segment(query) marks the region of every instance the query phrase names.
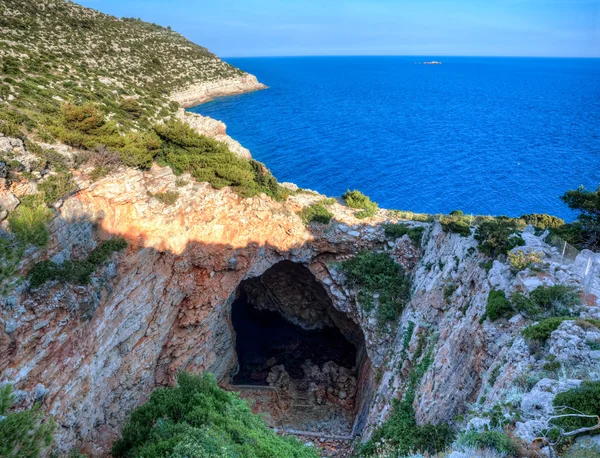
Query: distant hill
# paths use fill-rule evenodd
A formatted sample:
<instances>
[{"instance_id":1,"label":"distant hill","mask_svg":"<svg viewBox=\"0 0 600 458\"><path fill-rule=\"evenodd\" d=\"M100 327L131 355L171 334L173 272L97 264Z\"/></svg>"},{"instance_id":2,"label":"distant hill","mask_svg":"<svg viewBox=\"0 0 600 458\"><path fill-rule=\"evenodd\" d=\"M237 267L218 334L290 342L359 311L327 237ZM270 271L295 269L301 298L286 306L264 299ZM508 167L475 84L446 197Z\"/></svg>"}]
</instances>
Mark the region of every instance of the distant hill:
<instances>
[{"instance_id":1,"label":"distant hill","mask_svg":"<svg viewBox=\"0 0 600 458\"><path fill-rule=\"evenodd\" d=\"M244 75L242 71L224 62L205 48L195 44L168 28L132 18L120 19L64 0L1 0L0 5L0 72L2 83L0 90L0 118L28 128L50 124L43 114L52 116L64 100L76 103L94 102L122 127L142 127L146 122L166 117L177 107L166 99L169 92L202 82L211 82ZM137 99L141 108L130 106L130 113L120 105L127 98ZM17 111L19 116L6 114L8 106ZM42 136L49 137L45 129L39 129Z\"/></svg>"}]
</instances>

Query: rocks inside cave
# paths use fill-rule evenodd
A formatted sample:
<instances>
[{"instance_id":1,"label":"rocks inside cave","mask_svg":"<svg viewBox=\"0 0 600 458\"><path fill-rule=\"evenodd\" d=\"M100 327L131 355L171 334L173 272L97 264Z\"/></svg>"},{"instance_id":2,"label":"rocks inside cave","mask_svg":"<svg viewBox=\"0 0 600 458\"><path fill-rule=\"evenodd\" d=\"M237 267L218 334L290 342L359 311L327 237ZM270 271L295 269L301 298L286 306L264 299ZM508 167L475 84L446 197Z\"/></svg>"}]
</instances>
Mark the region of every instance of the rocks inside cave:
<instances>
[{"instance_id":1,"label":"rocks inside cave","mask_svg":"<svg viewBox=\"0 0 600 458\"><path fill-rule=\"evenodd\" d=\"M242 281L232 305L232 325L235 335L237 366L231 381L235 389L241 391L242 396L252 400L256 410L265 413L272 426L306 430L328 431L335 434L348 434L352 431L357 413L364 404L363 388L366 380L370 380L370 367L365 351L364 337L361 328L345 314L335 309L323 286L305 266L284 260L270 268L262 276Z\"/></svg>"}]
</instances>

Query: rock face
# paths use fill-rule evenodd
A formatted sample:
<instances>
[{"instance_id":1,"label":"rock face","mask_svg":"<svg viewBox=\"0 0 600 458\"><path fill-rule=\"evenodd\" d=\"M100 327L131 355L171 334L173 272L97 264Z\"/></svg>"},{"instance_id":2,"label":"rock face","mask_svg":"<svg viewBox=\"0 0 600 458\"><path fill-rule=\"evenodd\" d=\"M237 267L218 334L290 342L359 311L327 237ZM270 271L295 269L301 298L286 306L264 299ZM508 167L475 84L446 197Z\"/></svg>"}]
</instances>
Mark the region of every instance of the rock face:
<instances>
[{"instance_id":1,"label":"rock face","mask_svg":"<svg viewBox=\"0 0 600 458\"><path fill-rule=\"evenodd\" d=\"M84 286L50 283L31 291L26 281L1 299L0 328L0 380L12 383L18 389L31 392L41 383L47 391L44 405L59 424L57 442L63 448L79 445L95 454L106 452L125 417L155 386L173 383L176 373L183 369L194 372L209 370L221 378L227 376L236 362L230 319L230 303L242 279L259 276L272 266L285 260L307 265L318 279L328 278L327 261L382 244L382 230L366 225L359 226L349 209L336 205L339 220L355 227L358 237L322 228L309 230L295 213L303 206L323 197L312 194L298 194L282 204L262 196L245 200L229 189L217 191L205 183L196 183L187 176L188 184L178 187L171 169L154 167L149 171L125 170L93 184L77 176L80 192L63 202L51 227L52 242L45 252L34 253L23 261L22 271L26 272L34 261L50 258L58 261L80 257L93 249L98 240L118 235L128 239L129 248L96 274L91 284ZM174 206L166 206L147 193L178 191L180 195ZM342 313L359 323L362 319L355 310L332 297Z\"/></svg>"},{"instance_id":2,"label":"rock face","mask_svg":"<svg viewBox=\"0 0 600 458\"><path fill-rule=\"evenodd\" d=\"M266 89L267 86L259 82L255 76L250 74L243 75L214 81L200 83L190 86L184 90L172 93L170 98L185 108L190 107L204 103L217 97L252 92L257 90Z\"/></svg>"},{"instance_id":3,"label":"rock face","mask_svg":"<svg viewBox=\"0 0 600 458\"><path fill-rule=\"evenodd\" d=\"M332 224L307 227L296 212L324 197L312 192L298 192L282 203L263 196L243 199L228 188L218 191L185 175L178 181L170 169L154 166L150 171L122 170L93 184L75 172L79 191L56 207L57 215L51 224L51 244L43 251L29 250L19 268L24 275L35 261L81 259L102 240L116 235L126 238L130 246L95 273L91 284L80 286L51 282L33 290L25 280L0 298L0 382L13 383L24 406L38 400L57 421L57 443L65 451L74 445L94 454L106 453L130 410L140 404L156 386L172 384L178 371L211 371L225 383L237 363L230 309L240 283L245 280L250 298L309 328L332 322L352 341L353 328L362 330L358 374L336 367L306 367L315 377L315 396L351 409L345 400L357 392L355 432L363 432L363 438L390 413L391 399L402 396L412 370L426 363L424 375L417 387L414 408L419 423L455 422L471 408L483 414L498 403L519 409L522 421L516 432L528 440L535 436L555 394L585 378L597 377L599 332L566 321L553 334L547 353L560 363L572 365L579 371L566 383L536 384L534 388L518 381L542 370L547 361L534 355L520 333L526 322L520 315L494 322L482 319L491 289L528 292L539 285L565 284L581 288L587 266L600 261L592 252L582 252L573 265L566 265L541 237L528 233L526 244L545 253L543 272L527 269L514 274L504 262L496 261L488 272L479 265L486 259L477 252L474 238L445 233L438 223L410 223L425 228L420 250L405 236L396 240L386 240L382 224L394 219L383 210L367 221L355 219L353 210L339 204L329 206L334 215ZM357 301L358 292L348 284L337 263L364 249L385 250L413 276L412 298L397 324L380 329L374 312L363 309ZM591 283L582 316L600 319L600 282ZM21 195L32 192L29 186L12 184L1 191L2 204L14 209ZM180 193L174 205L167 206L150 195L170 190ZM220 123L198 120L197 128L224 136ZM0 138L17 155L23 144ZM285 382L285 368L280 368L272 383ZM486 420L474 418L469 424L480 424Z\"/></svg>"}]
</instances>

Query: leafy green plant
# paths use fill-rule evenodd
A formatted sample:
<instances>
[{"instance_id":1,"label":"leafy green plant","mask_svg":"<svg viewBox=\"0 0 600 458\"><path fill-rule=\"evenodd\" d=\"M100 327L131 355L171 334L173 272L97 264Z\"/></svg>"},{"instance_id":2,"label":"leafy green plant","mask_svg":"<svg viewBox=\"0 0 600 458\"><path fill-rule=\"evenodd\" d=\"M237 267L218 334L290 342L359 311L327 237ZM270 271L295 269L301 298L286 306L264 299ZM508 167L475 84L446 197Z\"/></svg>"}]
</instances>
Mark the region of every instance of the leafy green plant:
<instances>
[{"instance_id":1,"label":"leafy green plant","mask_svg":"<svg viewBox=\"0 0 600 458\"><path fill-rule=\"evenodd\" d=\"M591 318L580 319L576 319L572 317L550 317L552 318L547 318L540 321L536 324L529 326L522 331L523 336L528 340L537 341L543 344L548 340L553 331L559 328L563 321L577 321L578 326L584 326L592 328L600 328L600 320L590 319Z\"/></svg>"},{"instance_id":2,"label":"leafy green plant","mask_svg":"<svg viewBox=\"0 0 600 458\"><path fill-rule=\"evenodd\" d=\"M52 419L45 420L43 412L37 403L33 408L15 412L8 412L14 401L11 385L0 386L0 433L0 455L4 458L36 458L41 455L42 451L52 444L55 425Z\"/></svg>"},{"instance_id":3,"label":"leafy green plant","mask_svg":"<svg viewBox=\"0 0 600 458\"><path fill-rule=\"evenodd\" d=\"M239 158L229 150L225 144L199 134L186 124L179 121L171 121L165 124L155 126L155 130L162 143L157 159L159 163L170 166L177 175L188 171L197 181L207 181L216 189L230 186L245 197L252 197L262 192L276 199L284 199L289 195L289 191L279 185L276 180L264 166L258 162Z\"/></svg>"},{"instance_id":4,"label":"leafy green plant","mask_svg":"<svg viewBox=\"0 0 600 458\"><path fill-rule=\"evenodd\" d=\"M583 381L579 387L557 394L553 402L556 415L567 414L582 414L587 415L600 416L600 381ZM598 418L583 418L573 416L553 419L552 424L566 432L573 431L581 428L590 427L598 424Z\"/></svg>"},{"instance_id":5,"label":"leafy green plant","mask_svg":"<svg viewBox=\"0 0 600 458\"><path fill-rule=\"evenodd\" d=\"M350 282L359 288L358 298L361 306L368 310L372 309L374 302L373 296L378 294L378 308L377 312L378 322L381 327L385 322L394 321L399 316L410 297L411 282L401 266L394 261L387 253L378 253L371 251L363 251L341 264L341 268Z\"/></svg>"},{"instance_id":6,"label":"leafy green plant","mask_svg":"<svg viewBox=\"0 0 600 458\"><path fill-rule=\"evenodd\" d=\"M316 223L324 224L328 224L334 216L325 206L322 202L316 202L307 207L303 208L299 214L305 224Z\"/></svg>"},{"instance_id":7,"label":"leafy green plant","mask_svg":"<svg viewBox=\"0 0 600 458\"><path fill-rule=\"evenodd\" d=\"M479 243L479 251L493 258L506 254L515 247L524 245L524 241L519 235L515 234L518 228L518 223L514 220L506 218L496 218L491 220L480 223L475 232L475 238Z\"/></svg>"},{"instance_id":8,"label":"leafy green plant","mask_svg":"<svg viewBox=\"0 0 600 458\"><path fill-rule=\"evenodd\" d=\"M114 238L102 242L93 250L90 253L85 261L66 261L59 265L49 260L42 261L35 264L28 274L31 288L38 288L47 282L56 280L67 283L86 284L91 281L91 276L100 265L107 261L112 253L123 250L127 246L127 242L121 238Z\"/></svg>"},{"instance_id":9,"label":"leafy green plant","mask_svg":"<svg viewBox=\"0 0 600 458\"><path fill-rule=\"evenodd\" d=\"M514 440L505 433L500 431L488 431L478 432L474 430L470 430L458 436L457 445L466 446L476 448L484 448L496 450L501 453L515 455L517 454L518 447Z\"/></svg>"},{"instance_id":10,"label":"leafy green plant","mask_svg":"<svg viewBox=\"0 0 600 458\"><path fill-rule=\"evenodd\" d=\"M526 252L522 250L517 250L514 252L508 252L508 260L513 268L518 271L524 270L528 267L533 264L539 264L542 260L543 256L543 252L532 251Z\"/></svg>"},{"instance_id":11,"label":"leafy green plant","mask_svg":"<svg viewBox=\"0 0 600 458\"><path fill-rule=\"evenodd\" d=\"M171 206L174 205L179 197L179 193L175 191L165 191L167 192L162 192L151 194L153 193L149 193L151 196L167 206Z\"/></svg>"},{"instance_id":12,"label":"leafy green plant","mask_svg":"<svg viewBox=\"0 0 600 458\"><path fill-rule=\"evenodd\" d=\"M539 214L534 213L530 214L521 215L520 219L524 220L525 223L542 229L560 227L566 224L564 220L555 216L550 215L546 214Z\"/></svg>"},{"instance_id":13,"label":"leafy green plant","mask_svg":"<svg viewBox=\"0 0 600 458\"><path fill-rule=\"evenodd\" d=\"M197 376L180 372L177 387L159 388L154 391L147 402L133 411L122 430L122 438L113 443L112 456L116 458L135 457L153 458L172 457L219 457L223 456L242 457L318 458L314 449L304 446L294 438L278 436L268 428L260 417L253 414L247 404L234 393L227 392L219 388L214 377L209 374Z\"/></svg>"},{"instance_id":14,"label":"leafy green plant","mask_svg":"<svg viewBox=\"0 0 600 458\"><path fill-rule=\"evenodd\" d=\"M40 247L46 246L49 241L49 234L47 226L52 217L52 212L47 207L40 195L24 196L20 204L15 210L11 212L8 218L9 228L19 242L24 245L32 245Z\"/></svg>"},{"instance_id":15,"label":"leafy green plant","mask_svg":"<svg viewBox=\"0 0 600 458\"><path fill-rule=\"evenodd\" d=\"M67 196L76 190L77 190L77 186L73 180L72 174L67 172L49 176L47 179L38 184L38 189L44 196L44 201L49 205Z\"/></svg>"},{"instance_id":16,"label":"leafy green plant","mask_svg":"<svg viewBox=\"0 0 600 458\"><path fill-rule=\"evenodd\" d=\"M513 307L503 291L499 290L494 290L489 292L486 308L486 315L490 320L494 321L504 317L506 317L514 313Z\"/></svg>"},{"instance_id":17,"label":"leafy green plant","mask_svg":"<svg viewBox=\"0 0 600 458\"><path fill-rule=\"evenodd\" d=\"M408 234L409 237L414 245L419 248L421 247L421 242L424 230L424 227L412 227L406 224L399 223L395 224L389 223L384 225L384 230L385 236L391 239L396 239Z\"/></svg>"},{"instance_id":18,"label":"leafy green plant","mask_svg":"<svg viewBox=\"0 0 600 458\"><path fill-rule=\"evenodd\" d=\"M451 299L454 293L457 289L457 286L454 284L449 284L444 287L443 292L445 301L449 304L451 303Z\"/></svg>"},{"instance_id":19,"label":"leafy green plant","mask_svg":"<svg viewBox=\"0 0 600 458\"><path fill-rule=\"evenodd\" d=\"M355 213L355 217L362 219L374 216L377 212L378 208L378 204L374 202L367 196L361 192L357 190L352 191L348 190L342 196L345 200L348 207L355 209L360 209L361 211Z\"/></svg>"},{"instance_id":20,"label":"leafy green plant","mask_svg":"<svg viewBox=\"0 0 600 458\"><path fill-rule=\"evenodd\" d=\"M455 233L460 235L464 237L467 237L471 235L471 230L468 223L462 220L449 220L441 219L440 222L444 231L444 232Z\"/></svg>"}]
</instances>

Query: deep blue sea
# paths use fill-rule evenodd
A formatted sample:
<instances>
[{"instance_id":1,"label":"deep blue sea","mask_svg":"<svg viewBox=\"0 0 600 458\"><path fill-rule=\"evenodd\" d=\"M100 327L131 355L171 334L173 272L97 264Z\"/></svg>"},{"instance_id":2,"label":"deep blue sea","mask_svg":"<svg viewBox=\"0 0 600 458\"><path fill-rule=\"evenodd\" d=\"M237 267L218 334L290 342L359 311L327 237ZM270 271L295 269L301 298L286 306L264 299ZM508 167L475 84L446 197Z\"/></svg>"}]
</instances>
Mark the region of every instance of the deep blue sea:
<instances>
[{"instance_id":1,"label":"deep blue sea","mask_svg":"<svg viewBox=\"0 0 600 458\"><path fill-rule=\"evenodd\" d=\"M265 163L280 181L287 181L333 196L339 196L349 188L363 191L385 208L440 213L460 209L467 213L517 216L532 212L549 213L571 220L575 216L558 198L567 190L582 185L594 189L600 184L600 59L491 58L445 57L442 65L414 65L431 58L406 57L343 57L231 58L226 61L255 75L271 88L264 91L216 99L191 110L226 122L230 135L249 148L255 158Z\"/></svg>"}]
</instances>

